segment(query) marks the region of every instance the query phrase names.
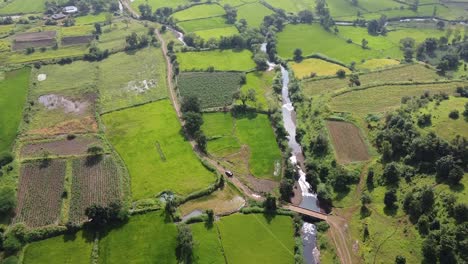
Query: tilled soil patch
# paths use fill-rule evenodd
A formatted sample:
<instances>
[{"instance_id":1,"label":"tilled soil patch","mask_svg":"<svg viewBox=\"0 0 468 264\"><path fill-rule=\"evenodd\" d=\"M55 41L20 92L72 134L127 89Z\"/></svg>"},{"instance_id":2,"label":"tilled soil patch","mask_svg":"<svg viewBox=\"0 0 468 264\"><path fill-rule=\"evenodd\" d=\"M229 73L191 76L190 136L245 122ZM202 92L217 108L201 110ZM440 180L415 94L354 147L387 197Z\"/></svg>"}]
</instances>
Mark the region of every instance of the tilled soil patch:
<instances>
[{"instance_id":1,"label":"tilled soil patch","mask_svg":"<svg viewBox=\"0 0 468 264\"><path fill-rule=\"evenodd\" d=\"M52 155L62 156L79 155L83 155L87 153L88 146L98 143L100 141L96 138L92 137L84 137L80 136L70 140L66 138L62 138L57 140L45 142L36 142L25 144L21 149L21 158L37 158L42 156L44 152L48 152Z\"/></svg>"},{"instance_id":2,"label":"tilled soil patch","mask_svg":"<svg viewBox=\"0 0 468 264\"><path fill-rule=\"evenodd\" d=\"M346 164L352 162L369 160L369 155L367 147L362 137L359 129L354 125L350 123L338 121L327 121L326 124L330 134L332 143L335 151L337 161L341 164Z\"/></svg>"},{"instance_id":3,"label":"tilled soil patch","mask_svg":"<svg viewBox=\"0 0 468 264\"><path fill-rule=\"evenodd\" d=\"M63 37L62 40L62 45L66 46L75 45L89 44L93 39L93 37L92 35L88 35L86 36L79 36Z\"/></svg>"}]
</instances>

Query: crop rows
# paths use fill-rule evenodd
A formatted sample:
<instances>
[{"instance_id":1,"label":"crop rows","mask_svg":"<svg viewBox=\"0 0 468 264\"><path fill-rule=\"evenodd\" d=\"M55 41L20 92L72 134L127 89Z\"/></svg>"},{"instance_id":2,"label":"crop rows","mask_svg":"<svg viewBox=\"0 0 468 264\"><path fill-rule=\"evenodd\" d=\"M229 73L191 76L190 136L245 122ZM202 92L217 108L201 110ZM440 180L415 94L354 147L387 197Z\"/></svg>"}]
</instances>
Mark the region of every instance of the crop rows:
<instances>
[{"instance_id":1,"label":"crop rows","mask_svg":"<svg viewBox=\"0 0 468 264\"><path fill-rule=\"evenodd\" d=\"M41 162L31 163L26 163L21 166L21 171L20 184L18 194L18 201L17 214L14 220L14 223L23 222L30 227L38 227L53 224L59 219L61 204L61 198L64 188L64 178L66 170L66 162L63 160L52 160L45 164Z\"/></svg>"},{"instance_id":2,"label":"crop rows","mask_svg":"<svg viewBox=\"0 0 468 264\"><path fill-rule=\"evenodd\" d=\"M85 158L74 160L73 165L72 196L70 215L70 221L77 223L86 220L85 211L87 207L96 204L105 206L112 202L119 201L121 196L120 172L117 166L111 157L107 156L102 158L102 160L95 162L91 162Z\"/></svg>"}]
</instances>

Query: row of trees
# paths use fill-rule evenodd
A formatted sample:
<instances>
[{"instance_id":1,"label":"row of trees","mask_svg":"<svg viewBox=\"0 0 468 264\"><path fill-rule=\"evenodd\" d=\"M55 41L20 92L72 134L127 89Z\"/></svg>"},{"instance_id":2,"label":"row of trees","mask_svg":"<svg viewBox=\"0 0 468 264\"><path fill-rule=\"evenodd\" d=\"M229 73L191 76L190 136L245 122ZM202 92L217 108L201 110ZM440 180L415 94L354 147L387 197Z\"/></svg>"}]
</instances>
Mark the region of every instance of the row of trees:
<instances>
[{"instance_id":1,"label":"row of trees","mask_svg":"<svg viewBox=\"0 0 468 264\"><path fill-rule=\"evenodd\" d=\"M207 139L205 135L201 129L204 121L202 116L200 102L199 98L193 96L189 96L182 99L181 110L183 114L184 125L184 129L188 137L195 139L195 140L200 151L206 153Z\"/></svg>"}]
</instances>

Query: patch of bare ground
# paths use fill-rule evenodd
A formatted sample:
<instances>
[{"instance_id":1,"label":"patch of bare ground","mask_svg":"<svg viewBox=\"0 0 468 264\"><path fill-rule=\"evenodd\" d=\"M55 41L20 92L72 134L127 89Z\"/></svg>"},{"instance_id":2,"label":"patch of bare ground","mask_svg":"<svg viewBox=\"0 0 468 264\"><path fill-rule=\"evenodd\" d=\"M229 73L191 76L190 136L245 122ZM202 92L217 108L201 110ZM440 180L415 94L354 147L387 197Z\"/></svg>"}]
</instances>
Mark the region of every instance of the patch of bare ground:
<instances>
[{"instance_id":1,"label":"patch of bare ground","mask_svg":"<svg viewBox=\"0 0 468 264\"><path fill-rule=\"evenodd\" d=\"M83 155L87 153L88 146L98 143L100 142L96 137L88 136L79 136L68 138L63 136L47 141L28 142L21 147L20 154L21 158L36 158L41 157L44 152L46 152L52 155L57 156Z\"/></svg>"},{"instance_id":2,"label":"patch of bare ground","mask_svg":"<svg viewBox=\"0 0 468 264\"><path fill-rule=\"evenodd\" d=\"M53 46L56 42L55 38L56 36L56 31L44 31L42 32L22 33L14 36L14 43L13 48L14 50L18 50L25 49L31 47L42 47Z\"/></svg>"},{"instance_id":3,"label":"patch of bare ground","mask_svg":"<svg viewBox=\"0 0 468 264\"><path fill-rule=\"evenodd\" d=\"M52 94L43 95L38 98L38 102L49 110L59 109L66 113L82 114L85 113L89 106L89 102L85 100L76 100L70 99L60 95Z\"/></svg>"},{"instance_id":4,"label":"patch of bare ground","mask_svg":"<svg viewBox=\"0 0 468 264\"><path fill-rule=\"evenodd\" d=\"M84 36L77 36L63 37L61 41L62 45L66 46L77 45L89 44L93 39L93 36L91 35L86 35Z\"/></svg>"},{"instance_id":5,"label":"patch of bare ground","mask_svg":"<svg viewBox=\"0 0 468 264\"><path fill-rule=\"evenodd\" d=\"M98 130L98 124L93 116L89 116L79 119L74 119L62 122L56 125L51 127L32 130L27 133L30 135L34 135L51 136L58 135L75 134L92 133L96 133Z\"/></svg>"},{"instance_id":6,"label":"patch of bare ground","mask_svg":"<svg viewBox=\"0 0 468 264\"><path fill-rule=\"evenodd\" d=\"M341 164L345 164L358 161L364 161L370 158L367 147L361 134L359 129L354 125L350 123L346 122L336 121L326 121L326 125L330 134L332 143L334 148L337 160Z\"/></svg>"}]
</instances>

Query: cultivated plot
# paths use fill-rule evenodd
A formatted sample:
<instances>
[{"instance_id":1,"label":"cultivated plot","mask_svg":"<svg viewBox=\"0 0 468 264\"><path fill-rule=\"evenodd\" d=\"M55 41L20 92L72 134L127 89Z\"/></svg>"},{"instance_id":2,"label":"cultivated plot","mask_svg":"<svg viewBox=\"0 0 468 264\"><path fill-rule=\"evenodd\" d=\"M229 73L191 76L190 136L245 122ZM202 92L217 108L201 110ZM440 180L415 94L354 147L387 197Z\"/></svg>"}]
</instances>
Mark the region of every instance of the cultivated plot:
<instances>
[{"instance_id":1,"label":"cultivated plot","mask_svg":"<svg viewBox=\"0 0 468 264\"><path fill-rule=\"evenodd\" d=\"M351 72L349 69L340 65L328 62L320 59L311 58L309 59L305 59L298 63L294 61L290 63L292 69L297 79L301 79L309 77L318 76L326 76L335 75L338 70L343 70L347 73Z\"/></svg>"},{"instance_id":2,"label":"cultivated plot","mask_svg":"<svg viewBox=\"0 0 468 264\"><path fill-rule=\"evenodd\" d=\"M171 16L177 21L184 21L204 18L211 17L221 16L225 14L223 7L217 4L205 4L203 5L196 5L187 9L175 13Z\"/></svg>"},{"instance_id":3,"label":"cultivated plot","mask_svg":"<svg viewBox=\"0 0 468 264\"><path fill-rule=\"evenodd\" d=\"M21 146L20 153L21 158L38 158L42 157L43 153L46 152L53 156L74 156L83 155L87 154L88 147L94 145L98 144L100 142L98 138L94 136L89 136L86 135L82 136L77 136L74 138L67 138L61 137L51 140L43 140L28 142Z\"/></svg>"},{"instance_id":4,"label":"cultivated plot","mask_svg":"<svg viewBox=\"0 0 468 264\"><path fill-rule=\"evenodd\" d=\"M194 246L193 253L194 259L194 263L225 263L222 246L219 237L216 226L208 226L204 223L198 223L190 225L193 236Z\"/></svg>"},{"instance_id":5,"label":"cultivated plot","mask_svg":"<svg viewBox=\"0 0 468 264\"><path fill-rule=\"evenodd\" d=\"M327 121L326 123L331 139L336 157L338 163L342 164L346 164L351 162L364 161L369 159L369 155L367 147L363 139L359 129L354 125L350 123L345 122L333 121Z\"/></svg>"},{"instance_id":6,"label":"cultivated plot","mask_svg":"<svg viewBox=\"0 0 468 264\"><path fill-rule=\"evenodd\" d=\"M264 17L265 17L274 13L274 12L262 4L257 2L256 3L252 3L243 5L237 8L237 20L244 19L247 21L247 25L251 27L259 27L263 22Z\"/></svg>"},{"instance_id":7,"label":"cultivated plot","mask_svg":"<svg viewBox=\"0 0 468 264\"><path fill-rule=\"evenodd\" d=\"M253 89L255 92L256 98L255 102L247 101L246 105L259 109L263 110L267 110L271 107L277 106L277 95L272 88L274 73L273 71L261 72L255 72L251 72L246 74L246 83L241 86L241 92L248 93L248 91ZM239 99L235 104L243 104Z\"/></svg>"},{"instance_id":8,"label":"cultivated plot","mask_svg":"<svg viewBox=\"0 0 468 264\"><path fill-rule=\"evenodd\" d=\"M255 68L255 64L252 59L252 53L247 50L240 51L226 50L211 50L213 51L193 52L189 52L177 53L177 61L179 62L181 70L184 71L205 70L212 67L216 70L221 71L247 71Z\"/></svg>"}]
</instances>

